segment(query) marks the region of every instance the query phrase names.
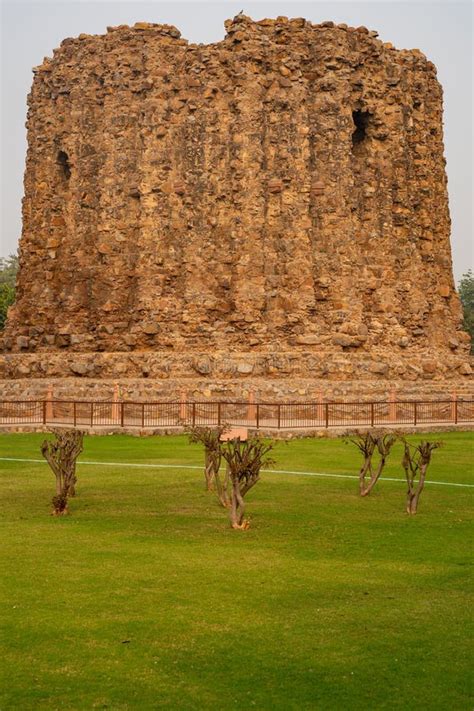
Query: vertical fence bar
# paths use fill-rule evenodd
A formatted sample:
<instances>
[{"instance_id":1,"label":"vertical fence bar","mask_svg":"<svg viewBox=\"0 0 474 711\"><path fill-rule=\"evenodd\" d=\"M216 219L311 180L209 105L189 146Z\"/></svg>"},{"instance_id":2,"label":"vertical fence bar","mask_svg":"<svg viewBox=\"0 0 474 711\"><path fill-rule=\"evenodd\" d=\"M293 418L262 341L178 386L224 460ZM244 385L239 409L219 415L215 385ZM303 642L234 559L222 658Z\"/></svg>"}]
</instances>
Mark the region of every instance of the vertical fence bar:
<instances>
[{"instance_id":1,"label":"vertical fence bar","mask_svg":"<svg viewBox=\"0 0 474 711\"><path fill-rule=\"evenodd\" d=\"M145 405L146 404L142 403L142 413L141 420L142 428L144 428L145 412Z\"/></svg>"},{"instance_id":2,"label":"vertical fence bar","mask_svg":"<svg viewBox=\"0 0 474 711\"><path fill-rule=\"evenodd\" d=\"M92 402L90 402L90 423L91 429L93 426L93 407L94 403Z\"/></svg>"},{"instance_id":3,"label":"vertical fence bar","mask_svg":"<svg viewBox=\"0 0 474 711\"><path fill-rule=\"evenodd\" d=\"M121 402L120 417L120 424L123 429L124 426L124 402Z\"/></svg>"},{"instance_id":4,"label":"vertical fence bar","mask_svg":"<svg viewBox=\"0 0 474 711\"><path fill-rule=\"evenodd\" d=\"M281 407L280 403L278 403L277 410L277 429L280 429L281 423Z\"/></svg>"},{"instance_id":5,"label":"vertical fence bar","mask_svg":"<svg viewBox=\"0 0 474 711\"><path fill-rule=\"evenodd\" d=\"M194 401L192 404L192 424L193 428L195 426L196 418L196 404Z\"/></svg>"},{"instance_id":6,"label":"vertical fence bar","mask_svg":"<svg viewBox=\"0 0 474 711\"><path fill-rule=\"evenodd\" d=\"M415 401L414 404L414 426L418 425L417 424L417 401Z\"/></svg>"},{"instance_id":7,"label":"vertical fence bar","mask_svg":"<svg viewBox=\"0 0 474 711\"><path fill-rule=\"evenodd\" d=\"M42 414L42 418L43 424L46 424L46 414L47 410L46 405L46 400L43 400L42 405L42 410L43 410Z\"/></svg>"},{"instance_id":8,"label":"vertical fence bar","mask_svg":"<svg viewBox=\"0 0 474 711\"><path fill-rule=\"evenodd\" d=\"M454 401L454 423L457 424L458 422L458 402L457 397Z\"/></svg>"},{"instance_id":9,"label":"vertical fence bar","mask_svg":"<svg viewBox=\"0 0 474 711\"><path fill-rule=\"evenodd\" d=\"M374 404L375 403L371 402L371 426L374 427Z\"/></svg>"},{"instance_id":10,"label":"vertical fence bar","mask_svg":"<svg viewBox=\"0 0 474 711\"><path fill-rule=\"evenodd\" d=\"M257 403L256 408L256 428L259 429L259 423L260 419L259 412L259 403Z\"/></svg>"},{"instance_id":11,"label":"vertical fence bar","mask_svg":"<svg viewBox=\"0 0 474 711\"><path fill-rule=\"evenodd\" d=\"M218 418L217 416L218 423L219 428L221 424L221 403L219 400L218 405L217 412Z\"/></svg>"},{"instance_id":12,"label":"vertical fence bar","mask_svg":"<svg viewBox=\"0 0 474 711\"><path fill-rule=\"evenodd\" d=\"M329 403L325 403L325 427L328 428L329 426Z\"/></svg>"},{"instance_id":13,"label":"vertical fence bar","mask_svg":"<svg viewBox=\"0 0 474 711\"><path fill-rule=\"evenodd\" d=\"M74 427L76 427L77 418L76 415L76 401L74 401L73 404L73 415Z\"/></svg>"}]
</instances>

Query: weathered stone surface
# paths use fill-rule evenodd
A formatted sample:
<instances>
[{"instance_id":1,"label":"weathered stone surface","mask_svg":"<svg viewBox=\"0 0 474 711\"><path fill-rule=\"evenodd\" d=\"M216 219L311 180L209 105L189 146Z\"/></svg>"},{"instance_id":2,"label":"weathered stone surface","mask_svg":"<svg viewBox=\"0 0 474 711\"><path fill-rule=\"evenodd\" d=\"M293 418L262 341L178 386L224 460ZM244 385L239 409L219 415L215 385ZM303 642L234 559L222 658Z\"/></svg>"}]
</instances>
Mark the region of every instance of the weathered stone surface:
<instances>
[{"instance_id":1,"label":"weathered stone surface","mask_svg":"<svg viewBox=\"0 0 474 711\"><path fill-rule=\"evenodd\" d=\"M18 298L9 315L2 347L19 355L2 357L1 377L18 377L25 366L33 378L85 375L86 353L94 353L94 377L193 378L196 372L208 378L318 377L344 381L374 378L438 379L468 376L466 335L462 331L460 306L452 278L447 197L442 138L442 94L434 66L418 51L396 50L367 29L281 18L256 22L242 15L226 22L226 39L210 46L188 44L173 26L148 23L108 28L106 35L68 39L35 72L28 113L28 145Z\"/></svg>"},{"instance_id":2,"label":"weathered stone surface","mask_svg":"<svg viewBox=\"0 0 474 711\"><path fill-rule=\"evenodd\" d=\"M357 348L360 344L360 340L358 337L352 336L345 334L341 334L334 337L333 340L334 345L338 345L345 348L350 347Z\"/></svg>"},{"instance_id":3,"label":"weathered stone surface","mask_svg":"<svg viewBox=\"0 0 474 711\"><path fill-rule=\"evenodd\" d=\"M315 334L303 334L296 337L296 343L300 345L316 345L321 343L321 337Z\"/></svg>"},{"instance_id":4,"label":"weathered stone surface","mask_svg":"<svg viewBox=\"0 0 474 711\"><path fill-rule=\"evenodd\" d=\"M240 363L237 365L237 369L238 373L244 374L248 374L252 373L254 369L254 365L250 363L242 362L244 363Z\"/></svg>"},{"instance_id":5,"label":"weathered stone surface","mask_svg":"<svg viewBox=\"0 0 474 711\"><path fill-rule=\"evenodd\" d=\"M211 373L212 367L211 361L208 357L204 356L195 361L193 365L195 371L203 375L207 375Z\"/></svg>"},{"instance_id":6,"label":"weathered stone surface","mask_svg":"<svg viewBox=\"0 0 474 711\"><path fill-rule=\"evenodd\" d=\"M29 345L30 341L28 337L24 336L19 336L16 340L16 345L18 350L25 349L27 349Z\"/></svg>"},{"instance_id":7,"label":"weathered stone surface","mask_svg":"<svg viewBox=\"0 0 474 711\"><path fill-rule=\"evenodd\" d=\"M451 381L447 389L445 381L433 379L425 380L417 377L410 380L388 379L379 374L373 374L371 380L347 380L320 378L315 379L285 378L281 379L252 377L248 379L242 376L225 380L212 380L195 374L193 378L152 379L140 377L120 379L119 396L125 400L179 400L182 392L190 400L226 400L247 399L251 392L257 401L303 401L322 399L331 401L352 400L370 401L375 400L387 400L394 391L398 400L450 400L455 392L459 399L473 398L472 386L466 377L459 375L457 380ZM113 400L117 381L87 377L51 379L34 377L5 380L0 381L0 399L20 399L24 398L43 399L52 391L53 398L67 400Z\"/></svg>"},{"instance_id":8,"label":"weathered stone surface","mask_svg":"<svg viewBox=\"0 0 474 711\"><path fill-rule=\"evenodd\" d=\"M73 361L70 366L70 370L76 375L84 376L85 375L92 370L92 369L89 363L81 361Z\"/></svg>"}]
</instances>

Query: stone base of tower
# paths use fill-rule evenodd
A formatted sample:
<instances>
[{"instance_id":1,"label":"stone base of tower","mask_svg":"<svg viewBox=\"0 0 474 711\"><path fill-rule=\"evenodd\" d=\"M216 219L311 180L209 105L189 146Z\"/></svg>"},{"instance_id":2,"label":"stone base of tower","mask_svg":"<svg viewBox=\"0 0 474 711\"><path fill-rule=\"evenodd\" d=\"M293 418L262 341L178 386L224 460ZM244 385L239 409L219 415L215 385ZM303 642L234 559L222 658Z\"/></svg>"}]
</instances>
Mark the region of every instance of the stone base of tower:
<instances>
[{"instance_id":1,"label":"stone base of tower","mask_svg":"<svg viewBox=\"0 0 474 711\"><path fill-rule=\"evenodd\" d=\"M453 353L447 350L423 349L411 349L396 355L384 349L365 352L348 347L339 351L316 349L249 351L218 350L201 352L197 351L176 352L172 351L87 352L59 351L23 352L0 355L0 381L7 379L75 378L79 382L84 378L94 380L135 379L150 379L176 382L182 379L199 379L210 383L233 380L244 385L246 381L257 380L266 383L279 380L291 389L293 380L363 381L398 380L411 382L468 379L473 373L466 353Z\"/></svg>"},{"instance_id":2,"label":"stone base of tower","mask_svg":"<svg viewBox=\"0 0 474 711\"><path fill-rule=\"evenodd\" d=\"M457 397L474 397L474 386L469 363L465 357L448 356L442 361L436 355L388 359L386 354L381 354L379 359L349 352L340 355L295 351L274 353L196 353L178 354L166 352L100 353L24 353L0 356L0 400L53 398L75 400L109 400L118 396L125 400L178 400L184 397L188 400L245 400L252 396L257 401L284 402L311 400L385 400L395 396L399 399L450 399L454 392Z\"/></svg>"}]
</instances>

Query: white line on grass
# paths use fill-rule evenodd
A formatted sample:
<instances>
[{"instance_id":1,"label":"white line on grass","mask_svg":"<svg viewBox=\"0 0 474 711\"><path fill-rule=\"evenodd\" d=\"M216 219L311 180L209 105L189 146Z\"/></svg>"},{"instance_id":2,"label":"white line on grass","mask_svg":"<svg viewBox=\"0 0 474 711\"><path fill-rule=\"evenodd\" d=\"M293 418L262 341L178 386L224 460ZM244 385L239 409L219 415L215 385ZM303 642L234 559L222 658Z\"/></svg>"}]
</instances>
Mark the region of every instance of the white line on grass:
<instances>
[{"instance_id":1,"label":"white line on grass","mask_svg":"<svg viewBox=\"0 0 474 711\"><path fill-rule=\"evenodd\" d=\"M78 464L136 468L187 469L202 470L204 466L198 465L174 464L160 464L117 462L111 462L83 460L76 463ZM309 476L327 478L358 479L358 476L320 472L309 472L303 471L281 470L265 469L268 473ZM429 480L425 480L425 483L457 487L474 488L474 484L459 483ZM38 459L0 457L0 461L40 463L45 464L44 460ZM388 477L380 477L381 481L388 481L405 482L405 479Z\"/></svg>"}]
</instances>

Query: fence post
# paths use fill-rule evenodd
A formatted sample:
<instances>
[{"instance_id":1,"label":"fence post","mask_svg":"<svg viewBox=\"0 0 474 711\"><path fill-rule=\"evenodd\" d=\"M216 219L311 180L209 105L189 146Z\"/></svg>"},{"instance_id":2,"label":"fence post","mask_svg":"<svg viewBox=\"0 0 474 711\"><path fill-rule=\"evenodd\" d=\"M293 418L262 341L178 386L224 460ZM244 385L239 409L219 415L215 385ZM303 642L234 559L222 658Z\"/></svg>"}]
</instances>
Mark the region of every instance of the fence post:
<instances>
[{"instance_id":1,"label":"fence post","mask_svg":"<svg viewBox=\"0 0 474 711\"><path fill-rule=\"evenodd\" d=\"M418 425L417 424L417 401L415 401L414 404L414 426Z\"/></svg>"},{"instance_id":2,"label":"fence post","mask_svg":"<svg viewBox=\"0 0 474 711\"><path fill-rule=\"evenodd\" d=\"M181 391L180 396L180 419L184 421L186 421L187 415L187 409L186 405L187 399L187 395L186 391Z\"/></svg>"},{"instance_id":3,"label":"fence post","mask_svg":"<svg viewBox=\"0 0 474 711\"><path fill-rule=\"evenodd\" d=\"M388 418L390 423L396 423L397 419L397 408L396 403L397 399L396 392L393 388L389 394L389 409Z\"/></svg>"},{"instance_id":4,"label":"fence post","mask_svg":"<svg viewBox=\"0 0 474 711\"><path fill-rule=\"evenodd\" d=\"M91 429L93 426L93 408L94 404L92 401L90 404L90 423Z\"/></svg>"},{"instance_id":5,"label":"fence post","mask_svg":"<svg viewBox=\"0 0 474 711\"><path fill-rule=\"evenodd\" d=\"M256 428L259 429L259 419L260 421L259 412L259 403L257 403L256 408Z\"/></svg>"},{"instance_id":6,"label":"fence post","mask_svg":"<svg viewBox=\"0 0 474 711\"><path fill-rule=\"evenodd\" d=\"M453 390L451 397L451 417L455 424L457 423L457 392Z\"/></svg>"},{"instance_id":7,"label":"fence post","mask_svg":"<svg viewBox=\"0 0 474 711\"><path fill-rule=\"evenodd\" d=\"M113 402L111 410L111 416L113 423L116 423L119 418L119 407L120 391L118 383L115 383L113 393Z\"/></svg>"},{"instance_id":8,"label":"fence post","mask_svg":"<svg viewBox=\"0 0 474 711\"><path fill-rule=\"evenodd\" d=\"M121 404L120 415L120 424L123 429L124 425L124 403L122 400Z\"/></svg>"},{"instance_id":9,"label":"fence post","mask_svg":"<svg viewBox=\"0 0 474 711\"><path fill-rule=\"evenodd\" d=\"M46 424L46 400L43 400L42 407L42 416L43 424Z\"/></svg>"},{"instance_id":10,"label":"fence post","mask_svg":"<svg viewBox=\"0 0 474 711\"><path fill-rule=\"evenodd\" d=\"M375 403L371 402L371 427L374 427L374 404Z\"/></svg>"},{"instance_id":11,"label":"fence post","mask_svg":"<svg viewBox=\"0 0 474 711\"><path fill-rule=\"evenodd\" d=\"M255 399L254 394L253 392L249 392L248 397L247 416L247 420L251 421L255 419L255 403L254 405Z\"/></svg>"},{"instance_id":12,"label":"fence post","mask_svg":"<svg viewBox=\"0 0 474 711\"><path fill-rule=\"evenodd\" d=\"M46 421L53 421L53 389L51 384L47 388L46 403L46 416L45 414Z\"/></svg>"},{"instance_id":13,"label":"fence post","mask_svg":"<svg viewBox=\"0 0 474 711\"><path fill-rule=\"evenodd\" d=\"M277 410L277 416L278 420L277 424L277 428L280 429L281 421L281 407L280 403L278 403Z\"/></svg>"},{"instance_id":14,"label":"fence post","mask_svg":"<svg viewBox=\"0 0 474 711\"><path fill-rule=\"evenodd\" d=\"M328 428L329 426L329 403L325 403L325 427Z\"/></svg>"},{"instance_id":15,"label":"fence post","mask_svg":"<svg viewBox=\"0 0 474 711\"><path fill-rule=\"evenodd\" d=\"M221 422L221 403L219 400L218 405L218 425L220 428Z\"/></svg>"},{"instance_id":16,"label":"fence post","mask_svg":"<svg viewBox=\"0 0 474 711\"><path fill-rule=\"evenodd\" d=\"M145 412L145 405L146 404L142 403L142 419L141 417L142 423L142 428L144 428Z\"/></svg>"},{"instance_id":17,"label":"fence post","mask_svg":"<svg viewBox=\"0 0 474 711\"><path fill-rule=\"evenodd\" d=\"M323 411L323 399L324 401L323 392L319 390L317 397L317 423L319 426L319 422L322 421L324 416Z\"/></svg>"}]
</instances>

